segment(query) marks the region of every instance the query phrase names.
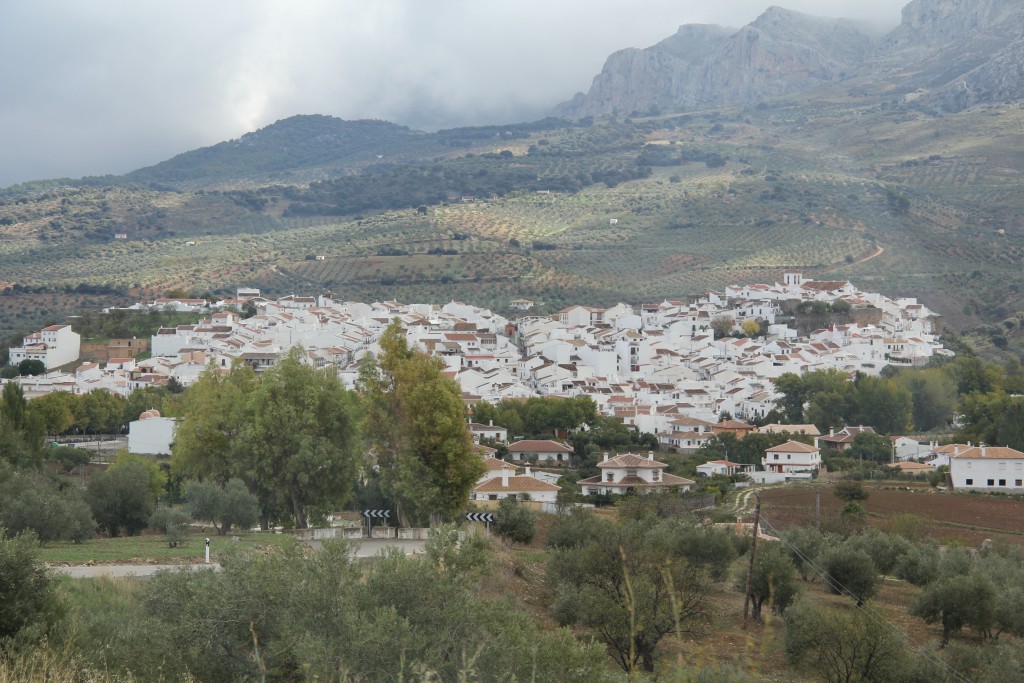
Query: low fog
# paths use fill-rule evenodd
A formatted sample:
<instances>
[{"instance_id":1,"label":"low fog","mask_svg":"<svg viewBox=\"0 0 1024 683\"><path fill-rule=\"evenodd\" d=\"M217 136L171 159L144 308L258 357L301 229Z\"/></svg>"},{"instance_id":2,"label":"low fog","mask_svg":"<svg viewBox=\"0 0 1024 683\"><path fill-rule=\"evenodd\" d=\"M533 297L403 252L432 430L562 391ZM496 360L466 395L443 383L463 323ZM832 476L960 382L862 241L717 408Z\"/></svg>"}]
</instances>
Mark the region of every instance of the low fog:
<instances>
[{"instance_id":1,"label":"low fog","mask_svg":"<svg viewBox=\"0 0 1024 683\"><path fill-rule=\"evenodd\" d=\"M268 0L179 1L175 2L12 0L6 3L0 29L0 83L5 94L0 103L0 187L33 179L123 173L192 149L229 139L294 114L324 114L347 118L381 118L424 130L465 125L533 120L588 86L610 52L627 47L647 47L674 33L680 23L711 23L739 27L757 18L771 0L645 0L641 3L595 0L586 3L530 0L390 0L379 2L312 0L292 4ZM899 23L899 3L888 0L792 0L781 5L807 14L858 19L887 30Z\"/></svg>"}]
</instances>

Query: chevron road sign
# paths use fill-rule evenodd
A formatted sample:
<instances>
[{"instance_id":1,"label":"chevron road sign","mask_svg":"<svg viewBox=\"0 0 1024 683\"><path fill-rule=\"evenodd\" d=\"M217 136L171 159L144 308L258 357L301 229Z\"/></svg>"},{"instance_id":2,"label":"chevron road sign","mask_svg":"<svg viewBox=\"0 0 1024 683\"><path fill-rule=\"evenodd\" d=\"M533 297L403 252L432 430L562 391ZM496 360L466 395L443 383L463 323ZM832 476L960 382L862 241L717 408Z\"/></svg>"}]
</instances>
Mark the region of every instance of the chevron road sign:
<instances>
[{"instance_id":1,"label":"chevron road sign","mask_svg":"<svg viewBox=\"0 0 1024 683\"><path fill-rule=\"evenodd\" d=\"M372 510L368 509L363 511L363 515L367 520L374 519L390 519L390 510Z\"/></svg>"},{"instance_id":2,"label":"chevron road sign","mask_svg":"<svg viewBox=\"0 0 1024 683\"><path fill-rule=\"evenodd\" d=\"M465 514L468 521L483 522L490 523L495 521L495 516L490 513L482 513L470 512Z\"/></svg>"}]
</instances>

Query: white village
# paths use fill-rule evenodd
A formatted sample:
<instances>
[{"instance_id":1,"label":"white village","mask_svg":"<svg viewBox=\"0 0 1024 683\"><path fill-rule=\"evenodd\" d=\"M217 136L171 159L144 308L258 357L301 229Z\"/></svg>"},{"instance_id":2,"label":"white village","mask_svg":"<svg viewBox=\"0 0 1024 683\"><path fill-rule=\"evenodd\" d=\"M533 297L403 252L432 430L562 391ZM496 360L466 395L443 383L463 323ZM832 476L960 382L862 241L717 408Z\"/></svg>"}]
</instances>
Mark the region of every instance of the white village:
<instances>
[{"instance_id":1,"label":"white village","mask_svg":"<svg viewBox=\"0 0 1024 683\"><path fill-rule=\"evenodd\" d=\"M815 438L813 446L794 440L766 451L760 467L715 460L698 467L699 475L743 474L763 485L814 477L821 464L820 446L842 451L863 428L853 425L821 435L813 425L762 424L781 398L772 381L784 374L830 369L876 376L888 367L924 367L935 355L953 355L939 341L940 316L912 298L892 298L861 290L849 281L817 281L789 272L781 283L733 286L690 300L599 308L576 304L550 315L530 315L535 302L519 299L509 304L519 317L507 318L486 309L453 301L443 305L340 301L331 295L266 298L255 288L238 289L235 298L212 303L202 299L159 299L130 306L130 311L163 310L207 314L199 323L160 329L149 341L149 357L137 361L138 340L125 340L103 362L86 362L66 371L79 358L79 338L70 325L56 325L27 336L22 347L10 349L12 364L28 358L42 361L49 371L41 375L14 378L28 399L60 390L83 395L98 388L125 397L142 386L191 385L209 366L225 369L242 362L260 371L273 366L290 348L301 347L305 361L317 368L331 368L349 389L355 385L361 358L381 353L378 341L389 324L398 320L410 345L442 360L446 375L458 382L470 413L475 403L534 397L591 397L602 415L621 419L630 430L655 435L660 449L691 454L719 433L786 432ZM471 496L476 500L495 500L514 495L554 506L560 469L567 466L572 449L559 441L518 440L501 426L468 423L475 441L508 446L508 461L493 459L494 448L479 447L489 470ZM1021 489L1024 455L1015 450L919 443L905 436L894 436L892 459L910 473L948 465L955 488ZM647 453L604 456L601 476L577 481L581 494L623 493L630 490L687 490L695 482L663 471L666 464ZM128 427L131 452L167 456L174 436L174 420L149 410ZM849 322L800 332L800 313L841 312ZM244 308L257 314L242 318Z\"/></svg>"}]
</instances>

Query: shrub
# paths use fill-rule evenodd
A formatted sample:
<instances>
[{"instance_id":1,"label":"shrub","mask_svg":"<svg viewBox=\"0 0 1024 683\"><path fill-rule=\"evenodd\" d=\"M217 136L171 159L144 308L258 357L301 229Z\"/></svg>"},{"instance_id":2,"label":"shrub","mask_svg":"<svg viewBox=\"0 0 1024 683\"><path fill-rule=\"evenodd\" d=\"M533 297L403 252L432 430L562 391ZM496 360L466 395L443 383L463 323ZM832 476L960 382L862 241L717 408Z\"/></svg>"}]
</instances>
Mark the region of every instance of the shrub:
<instances>
[{"instance_id":1,"label":"shrub","mask_svg":"<svg viewBox=\"0 0 1024 683\"><path fill-rule=\"evenodd\" d=\"M156 509L150 518L149 523L150 528L167 535L169 547L177 547L179 543L183 542L187 536L187 528L192 519L185 510L162 505Z\"/></svg>"},{"instance_id":2,"label":"shrub","mask_svg":"<svg viewBox=\"0 0 1024 683\"><path fill-rule=\"evenodd\" d=\"M496 520L494 524L494 531L500 536L516 543L529 544L536 535L537 525L537 514L526 506L521 504L513 498L507 497L500 501L496 513Z\"/></svg>"},{"instance_id":3,"label":"shrub","mask_svg":"<svg viewBox=\"0 0 1024 683\"><path fill-rule=\"evenodd\" d=\"M32 531L41 543L52 541L69 540L78 543L93 537L96 525L88 505L77 490L58 491L54 484L42 476L18 473L0 488L0 522L10 535Z\"/></svg>"},{"instance_id":4,"label":"shrub","mask_svg":"<svg viewBox=\"0 0 1024 683\"><path fill-rule=\"evenodd\" d=\"M0 643L16 636L28 636L32 639L42 638L57 621L60 615L60 604L57 598L54 585L45 565L38 561L34 551L38 541L33 533L18 535L8 540L0 533Z\"/></svg>"},{"instance_id":5,"label":"shrub","mask_svg":"<svg viewBox=\"0 0 1024 683\"><path fill-rule=\"evenodd\" d=\"M129 535L136 535L146 527L154 508L154 502L150 489L150 469L144 465L137 463L129 463L115 468L111 468L89 482L87 492L89 505L98 524L112 537L116 537L123 531Z\"/></svg>"}]
</instances>

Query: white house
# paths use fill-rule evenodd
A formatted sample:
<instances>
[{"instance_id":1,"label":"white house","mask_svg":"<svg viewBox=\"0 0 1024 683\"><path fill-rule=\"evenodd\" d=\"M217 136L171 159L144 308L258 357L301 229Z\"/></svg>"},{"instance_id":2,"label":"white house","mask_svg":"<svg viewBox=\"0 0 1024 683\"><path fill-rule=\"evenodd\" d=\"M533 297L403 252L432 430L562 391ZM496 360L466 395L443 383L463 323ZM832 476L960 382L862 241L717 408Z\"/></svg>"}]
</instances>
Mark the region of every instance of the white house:
<instances>
[{"instance_id":1,"label":"white house","mask_svg":"<svg viewBox=\"0 0 1024 683\"><path fill-rule=\"evenodd\" d=\"M128 449L130 453L149 455L170 455L176 427L176 419L163 417L155 410L149 410L142 413L138 420L129 423Z\"/></svg>"},{"instance_id":2,"label":"white house","mask_svg":"<svg viewBox=\"0 0 1024 683\"><path fill-rule=\"evenodd\" d=\"M950 458L950 475L954 489L981 490L1011 490L1017 492L1024 492L1024 453L1008 447L980 446L969 447L955 446Z\"/></svg>"},{"instance_id":3,"label":"white house","mask_svg":"<svg viewBox=\"0 0 1024 683\"><path fill-rule=\"evenodd\" d=\"M711 476L720 475L730 476L743 471L748 466L726 460L712 460L696 467L698 475L707 477Z\"/></svg>"},{"instance_id":4,"label":"white house","mask_svg":"<svg viewBox=\"0 0 1024 683\"><path fill-rule=\"evenodd\" d=\"M678 490L687 492L695 482L663 471L667 464L655 460L651 451L646 458L632 453L623 454L609 459L607 453L597 467L601 469L601 475L580 480L576 483L581 486L584 495L599 494L624 494L630 491L645 493L654 491Z\"/></svg>"},{"instance_id":5,"label":"white house","mask_svg":"<svg viewBox=\"0 0 1024 683\"><path fill-rule=\"evenodd\" d=\"M80 335L74 332L70 325L53 325L45 328L40 331L24 337L22 346L10 348L9 353L10 364L16 365L25 360L40 360L48 370L79 360L80 353Z\"/></svg>"},{"instance_id":6,"label":"white house","mask_svg":"<svg viewBox=\"0 0 1024 683\"><path fill-rule=\"evenodd\" d=\"M494 425L492 420L489 425L485 425L471 422L468 426L475 443L480 443L481 439L493 439L498 443L507 443L507 430L503 427Z\"/></svg>"},{"instance_id":7,"label":"white house","mask_svg":"<svg viewBox=\"0 0 1024 683\"><path fill-rule=\"evenodd\" d=\"M820 448L792 440L783 444L766 450L766 454L762 461L763 468L768 472L787 473L821 468Z\"/></svg>"},{"instance_id":8,"label":"white house","mask_svg":"<svg viewBox=\"0 0 1024 683\"><path fill-rule=\"evenodd\" d=\"M568 464L573 449L556 441L548 440L520 440L508 446L509 459L513 461L526 461L539 463Z\"/></svg>"},{"instance_id":9,"label":"white house","mask_svg":"<svg viewBox=\"0 0 1024 683\"><path fill-rule=\"evenodd\" d=\"M490 478L474 487L471 496L471 500L485 500L498 501L509 497L524 500L529 500L552 504L557 502L557 494L561 487L546 482L533 476L528 466L524 475L515 475L510 468L502 467L499 475Z\"/></svg>"}]
</instances>

